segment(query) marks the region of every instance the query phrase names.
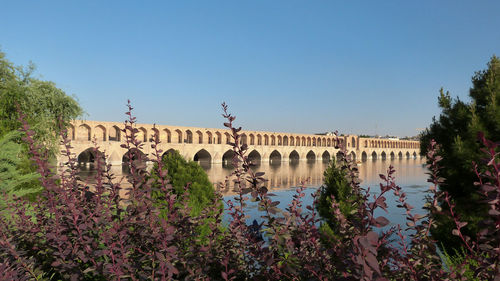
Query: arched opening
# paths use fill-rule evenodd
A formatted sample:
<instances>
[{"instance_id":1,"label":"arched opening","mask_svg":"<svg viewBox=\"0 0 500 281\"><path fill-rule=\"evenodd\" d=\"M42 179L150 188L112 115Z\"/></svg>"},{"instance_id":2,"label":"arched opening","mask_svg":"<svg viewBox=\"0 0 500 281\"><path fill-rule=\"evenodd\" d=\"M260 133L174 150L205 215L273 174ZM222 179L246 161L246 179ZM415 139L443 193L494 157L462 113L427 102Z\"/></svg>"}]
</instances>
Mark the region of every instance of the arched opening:
<instances>
[{"instance_id":1,"label":"arched opening","mask_svg":"<svg viewBox=\"0 0 500 281\"><path fill-rule=\"evenodd\" d=\"M217 132L215 133L216 135L216 142L217 144L221 144L222 142L222 137L221 133Z\"/></svg>"},{"instance_id":2,"label":"arched opening","mask_svg":"<svg viewBox=\"0 0 500 281\"><path fill-rule=\"evenodd\" d=\"M311 139L309 136L307 139L307 146L311 146Z\"/></svg>"},{"instance_id":3,"label":"arched opening","mask_svg":"<svg viewBox=\"0 0 500 281\"><path fill-rule=\"evenodd\" d=\"M313 151L309 151L306 156L307 162L314 162L316 160L316 156L314 152Z\"/></svg>"},{"instance_id":4,"label":"arched opening","mask_svg":"<svg viewBox=\"0 0 500 281\"><path fill-rule=\"evenodd\" d=\"M110 141L120 141L121 139L121 131L116 125L112 127L111 128L108 136L109 140Z\"/></svg>"},{"instance_id":5,"label":"arched opening","mask_svg":"<svg viewBox=\"0 0 500 281\"><path fill-rule=\"evenodd\" d=\"M297 151L293 150L289 155L289 161L292 163L298 163L300 159L300 157Z\"/></svg>"},{"instance_id":6,"label":"arched opening","mask_svg":"<svg viewBox=\"0 0 500 281\"><path fill-rule=\"evenodd\" d=\"M141 127L139 128L138 128L136 132L137 132L136 135L136 139L141 141L143 142L147 142L147 130L145 128Z\"/></svg>"},{"instance_id":7,"label":"arched opening","mask_svg":"<svg viewBox=\"0 0 500 281\"><path fill-rule=\"evenodd\" d=\"M377 160L377 154L374 150L371 157L372 157L372 160Z\"/></svg>"},{"instance_id":8,"label":"arched opening","mask_svg":"<svg viewBox=\"0 0 500 281\"><path fill-rule=\"evenodd\" d=\"M412 155L415 160L417 157L417 155L415 151Z\"/></svg>"},{"instance_id":9,"label":"arched opening","mask_svg":"<svg viewBox=\"0 0 500 281\"><path fill-rule=\"evenodd\" d=\"M271 135L271 144L272 146L276 145L275 136L273 135Z\"/></svg>"},{"instance_id":10,"label":"arched opening","mask_svg":"<svg viewBox=\"0 0 500 281\"><path fill-rule=\"evenodd\" d=\"M232 138L230 134L226 132L227 133L224 133L226 141L225 142L226 144L230 144L231 142L231 138Z\"/></svg>"},{"instance_id":11,"label":"arched opening","mask_svg":"<svg viewBox=\"0 0 500 281\"><path fill-rule=\"evenodd\" d=\"M354 147L355 149L356 145L356 141L355 137L352 137L351 139L352 147Z\"/></svg>"},{"instance_id":12,"label":"arched opening","mask_svg":"<svg viewBox=\"0 0 500 281\"><path fill-rule=\"evenodd\" d=\"M406 152L406 158L409 159L410 157L410 153L408 152Z\"/></svg>"},{"instance_id":13,"label":"arched opening","mask_svg":"<svg viewBox=\"0 0 500 281\"><path fill-rule=\"evenodd\" d=\"M195 154L193 160L198 162L200 166L205 167L210 167L211 162L212 158L209 152L204 149L201 149Z\"/></svg>"},{"instance_id":14,"label":"arched opening","mask_svg":"<svg viewBox=\"0 0 500 281\"><path fill-rule=\"evenodd\" d=\"M128 151L122 156L122 173L128 174L130 171L130 166L132 163L135 167L140 168L146 168L147 157L146 156L143 152L135 148L133 148Z\"/></svg>"},{"instance_id":15,"label":"arched opening","mask_svg":"<svg viewBox=\"0 0 500 281\"><path fill-rule=\"evenodd\" d=\"M166 129L163 130L165 134L165 142L167 143L171 143L171 134L170 130Z\"/></svg>"},{"instance_id":16,"label":"arched opening","mask_svg":"<svg viewBox=\"0 0 500 281\"><path fill-rule=\"evenodd\" d=\"M145 154L141 151L135 148L132 148L122 156L122 163L125 164L129 164L131 160L132 162L136 161L136 163L145 163L147 160L146 154Z\"/></svg>"},{"instance_id":17,"label":"arched opening","mask_svg":"<svg viewBox=\"0 0 500 281\"><path fill-rule=\"evenodd\" d=\"M383 151L381 154L381 158L382 160L386 160L386 153Z\"/></svg>"},{"instance_id":18,"label":"arched opening","mask_svg":"<svg viewBox=\"0 0 500 281\"><path fill-rule=\"evenodd\" d=\"M283 137L279 136L277 137L278 145L279 146L283 145L282 138Z\"/></svg>"},{"instance_id":19,"label":"arched opening","mask_svg":"<svg viewBox=\"0 0 500 281\"><path fill-rule=\"evenodd\" d=\"M301 146L306 146L307 142L306 144L306 138L304 137L302 137L302 142Z\"/></svg>"},{"instance_id":20,"label":"arched opening","mask_svg":"<svg viewBox=\"0 0 500 281\"><path fill-rule=\"evenodd\" d=\"M203 133L198 130L196 131L197 139L197 143L199 144L203 144Z\"/></svg>"},{"instance_id":21,"label":"arched opening","mask_svg":"<svg viewBox=\"0 0 500 281\"><path fill-rule=\"evenodd\" d=\"M106 141L107 137L106 136L106 129L101 125L97 125L94 129L94 135L97 141Z\"/></svg>"},{"instance_id":22,"label":"arched opening","mask_svg":"<svg viewBox=\"0 0 500 281\"><path fill-rule=\"evenodd\" d=\"M269 139L268 135L264 135L264 145L269 145Z\"/></svg>"},{"instance_id":23,"label":"arched opening","mask_svg":"<svg viewBox=\"0 0 500 281\"><path fill-rule=\"evenodd\" d=\"M85 124L83 124L78 127L76 139L78 140L85 141L90 141L91 139L91 130L89 126Z\"/></svg>"},{"instance_id":24,"label":"arched opening","mask_svg":"<svg viewBox=\"0 0 500 281\"><path fill-rule=\"evenodd\" d=\"M240 137L240 144L248 144L247 142L247 138L246 134L242 134Z\"/></svg>"},{"instance_id":25,"label":"arched opening","mask_svg":"<svg viewBox=\"0 0 500 281\"><path fill-rule=\"evenodd\" d=\"M395 155L394 152L391 152L390 155L390 159L393 160L395 159Z\"/></svg>"},{"instance_id":26,"label":"arched opening","mask_svg":"<svg viewBox=\"0 0 500 281\"><path fill-rule=\"evenodd\" d=\"M211 144L215 143L215 139L213 137L211 132L210 131L206 131L205 133L206 137L206 143Z\"/></svg>"},{"instance_id":27,"label":"arched opening","mask_svg":"<svg viewBox=\"0 0 500 281\"><path fill-rule=\"evenodd\" d=\"M255 136L253 134L249 134L249 138L250 140L249 144L251 145L255 145Z\"/></svg>"},{"instance_id":28,"label":"arched opening","mask_svg":"<svg viewBox=\"0 0 500 281\"><path fill-rule=\"evenodd\" d=\"M261 156L259 152L255 150L253 150L248 154L248 158L252 163L253 164L260 164L261 160Z\"/></svg>"},{"instance_id":29,"label":"arched opening","mask_svg":"<svg viewBox=\"0 0 500 281\"><path fill-rule=\"evenodd\" d=\"M186 137L184 141L186 143L191 143L192 145L193 141L193 135L191 131L190 130L186 130Z\"/></svg>"},{"instance_id":30,"label":"arched opening","mask_svg":"<svg viewBox=\"0 0 500 281\"><path fill-rule=\"evenodd\" d=\"M336 154L335 159L337 162L341 160L342 156L342 154L339 150Z\"/></svg>"},{"instance_id":31,"label":"arched opening","mask_svg":"<svg viewBox=\"0 0 500 281\"><path fill-rule=\"evenodd\" d=\"M363 151L361 156L361 160L363 161L367 161L368 157L366 152L364 151Z\"/></svg>"},{"instance_id":32,"label":"arched opening","mask_svg":"<svg viewBox=\"0 0 500 281\"><path fill-rule=\"evenodd\" d=\"M324 151L326 152L323 152L322 157L322 161L324 162L328 162L330 161L330 157L331 157L329 152L328 151Z\"/></svg>"},{"instance_id":33,"label":"arched opening","mask_svg":"<svg viewBox=\"0 0 500 281\"><path fill-rule=\"evenodd\" d=\"M67 129L67 138L71 140L75 140L75 129L73 125L72 124L68 124Z\"/></svg>"},{"instance_id":34,"label":"arched opening","mask_svg":"<svg viewBox=\"0 0 500 281\"><path fill-rule=\"evenodd\" d=\"M98 150L95 150L95 148L88 148L82 152L78 155L77 160L78 164L83 165L87 165L91 164L94 165L98 163L96 161L100 159L103 160L100 164L104 164L104 158L104 154Z\"/></svg>"},{"instance_id":35,"label":"arched opening","mask_svg":"<svg viewBox=\"0 0 500 281\"><path fill-rule=\"evenodd\" d=\"M234 151L232 150L228 150L223 154L222 159L223 166L232 166L234 156L236 155Z\"/></svg>"},{"instance_id":36,"label":"arched opening","mask_svg":"<svg viewBox=\"0 0 500 281\"><path fill-rule=\"evenodd\" d=\"M289 138L290 142L290 146L294 146L295 144L295 138L293 137L291 137Z\"/></svg>"},{"instance_id":37,"label":"arched opening","mask_svg":"<svg viewBox=\"0 0 500 281\"><path fill-rule=\"evenodd\" d=\"M277 150L273 150L269 157L270 164L281 164L281 155Z\"/></svg>"},{"instance_id":38,"label":"arched opening","mask_svg":"<svg viewBox=\"0 0 500 281\"><path fill-rule=\"evenodd\" d=\"M350 155L350 159L353 161L356 161L356 156L355 152L352 151L349 155Z\"/></svg>"},{"instance_id":39,"label":"arched opening","mask_svg":"<svg viewBox=\"0 0 500 281\"><path fill-rule=\"evenodd\" d=\"M283 138L283 146L288 146L288 138L289 137L285 136Z\"/></svg>"},{"instance_id":40,"label":"arched opening","mask_svg":"<svg viewBox=\"0 0 500 281\"><path fill-rule=\"evenodd\" d=\"M160 133L158 129L156 128L152 128L151 130L150 141L153 142L160 141Z\"/></svg>"},{"instance_id":41,"label":"arched opening","mask_svg":"<svg viewBox=\"0 0 500 281\"><path fill-rule=\"evenodd\" d=\"M175 130L175 131L177 135L177 143L183 143L183 136L182 131L181 131L179 129Z\"/></svg>"},{"instance_id":42,"label":"arched opening","mask_svg":"<svg viewBox=\"0 0 500 281\"><path fill-rule=\"evenodd\" d=\"M257 145L262 145L262 137L259 133L257 136Z\"/></svg>"},{"instance_id":43,"label":"arched opening","mask_svg":"<svg viewBox=\"0 0 500 281\"><path fill-rule=\"evenodd\" d=\"M398 154L398 158L401 159L403 158L403 156L402 152L399 152Z\"/></svg>"},{"instance_id":44,"label":"arched opening","mask_svg":"<svg viewBox=\"0 0 500 281\"><path fill-rule=\"evenodd\" d=\"M175 150L174 149L170 149L168 150L162 154L162 159L167 155L171 154L175 154Z\"/></svg>"}]
</instances>

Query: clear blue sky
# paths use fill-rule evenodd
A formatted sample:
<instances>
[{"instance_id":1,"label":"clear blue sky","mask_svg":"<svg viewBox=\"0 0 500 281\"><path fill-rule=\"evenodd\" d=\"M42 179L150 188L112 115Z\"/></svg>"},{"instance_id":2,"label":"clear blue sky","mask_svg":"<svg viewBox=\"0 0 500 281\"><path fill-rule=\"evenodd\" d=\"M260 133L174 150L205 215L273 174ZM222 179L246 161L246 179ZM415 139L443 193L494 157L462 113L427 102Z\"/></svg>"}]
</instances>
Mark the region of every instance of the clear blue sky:
<instances>
[{"instance_id":1,"label":"clear blue sky","mask_svg":"<svg viewBox=\"0 0 500 281\"><path fill-rule=\"evenodd\" d=\"M204 1L33 1L1 1L0 46L12 63L25 65L31 60L37 65L40 78L53 81L68 93L76 96L88 114L87 120L123 121L126 99L132 100L139 122L206 127L222 127L220 103L225 100L237 117L238 124L247 129L311 133L338 130L345 133L416 135L416 128L427 127L433 116L439 114L437 99L439 89L443 87L456 96L466 99L474 71L484 69L492 54L500 55L500 0L484 1L267 1Z\"/></svg>"}]
</instances>

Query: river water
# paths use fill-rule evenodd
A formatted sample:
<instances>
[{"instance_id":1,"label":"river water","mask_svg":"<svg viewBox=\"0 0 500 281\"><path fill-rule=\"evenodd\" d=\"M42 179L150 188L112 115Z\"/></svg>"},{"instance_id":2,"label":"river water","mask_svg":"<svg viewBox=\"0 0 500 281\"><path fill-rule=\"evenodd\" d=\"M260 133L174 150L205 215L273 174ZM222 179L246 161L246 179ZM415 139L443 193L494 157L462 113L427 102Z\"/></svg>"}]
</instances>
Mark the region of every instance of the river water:
<instances>
[{"instance_id":1,"label":"river water","mask_svg":"<svg viewBox=\"0 0 500 281\"><path fill-rule=\"evenodd\" d=\"M372 195L380 192L379 183L381 182L379 174L386 174L389 165L393 165L396 171L395 177L397 183L407 195L407 202L415 207L414 213L424 214L422 207L425 201L425 196L429 186L427 179L425 164L425 159L369 160L358 163L359 175L362 181L361 185L365 188L370 187ZM312 162L300 161L296 163L282 163L275 165L263 163L254 167L254 171L265 172L264 178L268 179L268 188L277 196L272 199L280 201L279 207L283 209L291 202L296 187L303 185L308 188L305 191L304 205L311 205L313 201L311 196L322 184L324 171L329 164L320 161ZM201 165L207 173L211 182L216 186L220 183L225 181L227 176L231 174L232 168L219 164ZM395 199L392 194L387 194L388 214L380 211L376 215L384 215L394 224L398 223L404 226L404 211L396 207ZM92 182L92 177L96 174L94 169L82 166L80 176L85 182ZM113 166L112 171L119 180L128 174L119 166ZM248 211L250 218L259 220L260 215L257 211L255 205L250 204ZM222 190L225 200L231 200L236 193L230 188L226 190ZM122 183L127 182L123 178Z\"/></svg>"}]
</instances>

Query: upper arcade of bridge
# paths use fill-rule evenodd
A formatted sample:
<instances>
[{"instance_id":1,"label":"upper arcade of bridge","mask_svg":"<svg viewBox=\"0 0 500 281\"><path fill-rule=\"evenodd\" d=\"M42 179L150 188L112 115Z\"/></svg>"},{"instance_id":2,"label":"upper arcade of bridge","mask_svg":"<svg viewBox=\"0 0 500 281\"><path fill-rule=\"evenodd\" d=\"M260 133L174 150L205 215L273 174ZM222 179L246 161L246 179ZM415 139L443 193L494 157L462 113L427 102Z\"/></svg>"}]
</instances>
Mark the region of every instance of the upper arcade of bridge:
<instances>
[{"instance_id":1,"label":"upper arcade of bridge","mask_svg":"<svg viewBox=\"0 0 500 281\"><path fill-rule=\"evenodd\" d=\"M419 149L420 145L418 141L371 138L360 137L356 135L339 136L339 137L324 135L290 133L257 131L241 131L241 142L246 143L250 146L285 146L308 147L336 147L338 141L345 144L348 150L357 150L365 148L396 148ZM226 145L231 142L230 130L223 129L174 126L164 125L136 124L137 131L137 138L144 142L149 142L156 138L165 144L219 144ZM124 140L121 129L124 127L123 123L115 122L74 120L70 125L68 134L71 140L80 143L90 143L94 138L98 142L120 142Z\"/></svg>"}]
</instances>

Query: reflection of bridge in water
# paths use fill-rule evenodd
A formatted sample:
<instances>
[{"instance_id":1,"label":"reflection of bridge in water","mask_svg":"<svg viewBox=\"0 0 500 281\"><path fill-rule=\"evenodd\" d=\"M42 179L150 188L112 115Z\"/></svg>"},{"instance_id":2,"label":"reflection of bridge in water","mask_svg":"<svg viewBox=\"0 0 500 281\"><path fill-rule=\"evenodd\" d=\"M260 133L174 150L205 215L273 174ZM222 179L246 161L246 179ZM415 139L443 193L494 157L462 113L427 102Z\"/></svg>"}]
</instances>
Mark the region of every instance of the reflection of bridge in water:
<instances>
[{"instance_id":1,"label":"reflection of bridge in water","mask_svg":"<svg viewBox=\"0 0 500 281\"><path fill-rule=\"evenodd\" d=\"M267 185L271 191L287 189L300 186L304 182L305 187L317 187L323 184L323 175L328 163L321 161L312 162L303 161L295 163L286 163L286 162L275 164L263 163L254 167L254 171L265 172L264 178L268 180ZM376 191L378 191L379 175L386 173L388 166L393 165L396 170L396 175L397 183L401 185L406 185L421 184L426 182L426 177L422 170L422 165L426 160L418 159L398 159L382 161L378 160L369 160L360 162L358 166L360 179L363 180L362 185L370 185ZM233 171L232 167L224 165L208 165L202 164L211 182L217 187L219 183L223 183L228 175ZM95 172L91 164L90 166L82 166L80 175L84 182L92 183ZM112 166L111 172L120 179L128 175L127 169L122 169L122 166ZM235 193L233 191L234 183L228 190L221 190L224 195L230 195ZM122 186L127 187L129 186L125 178L121 180Z\"/></svg>"},{"instance_id":2,"label":"reflection of bridge in water","mask_svg":"<svg viewBox=\"0 0 500 281\"><path fill-rule=\"evenodd\" d=\"M322 160L326 162L339 152L335 147L340 142L345 145L351 157L357 160L378 159L403 159L416 158L419 154L419 141L359 137L355 135L348 135L339 137L324 135L266 132L262 131L241 131L241 141L249 146L248 156L253 162L262 164L293 163L300 161L314 162ZM186 159L197 161L203 164L226 163L230 162L234 153L228 143L231 142L230 130L218 129L142 124L137 124L137 138L145 143L143 152L135 152L131 154L144 153L152 156L152 150L150 144L153 139L159 139L162 143L158 146L166 153L172 150L178 150ZM87 165L94 162L101 155L106 155L106 162L115 165L120 165L127 160L128 151L120 146L126 138L121 131L123 124L116 122L86 121L73 121L69 129L69 136L72 141L73 151L78 157L78 162ZM95 138L100 149L95 153L92 142Z\"/></svg>"}]
</instances>

